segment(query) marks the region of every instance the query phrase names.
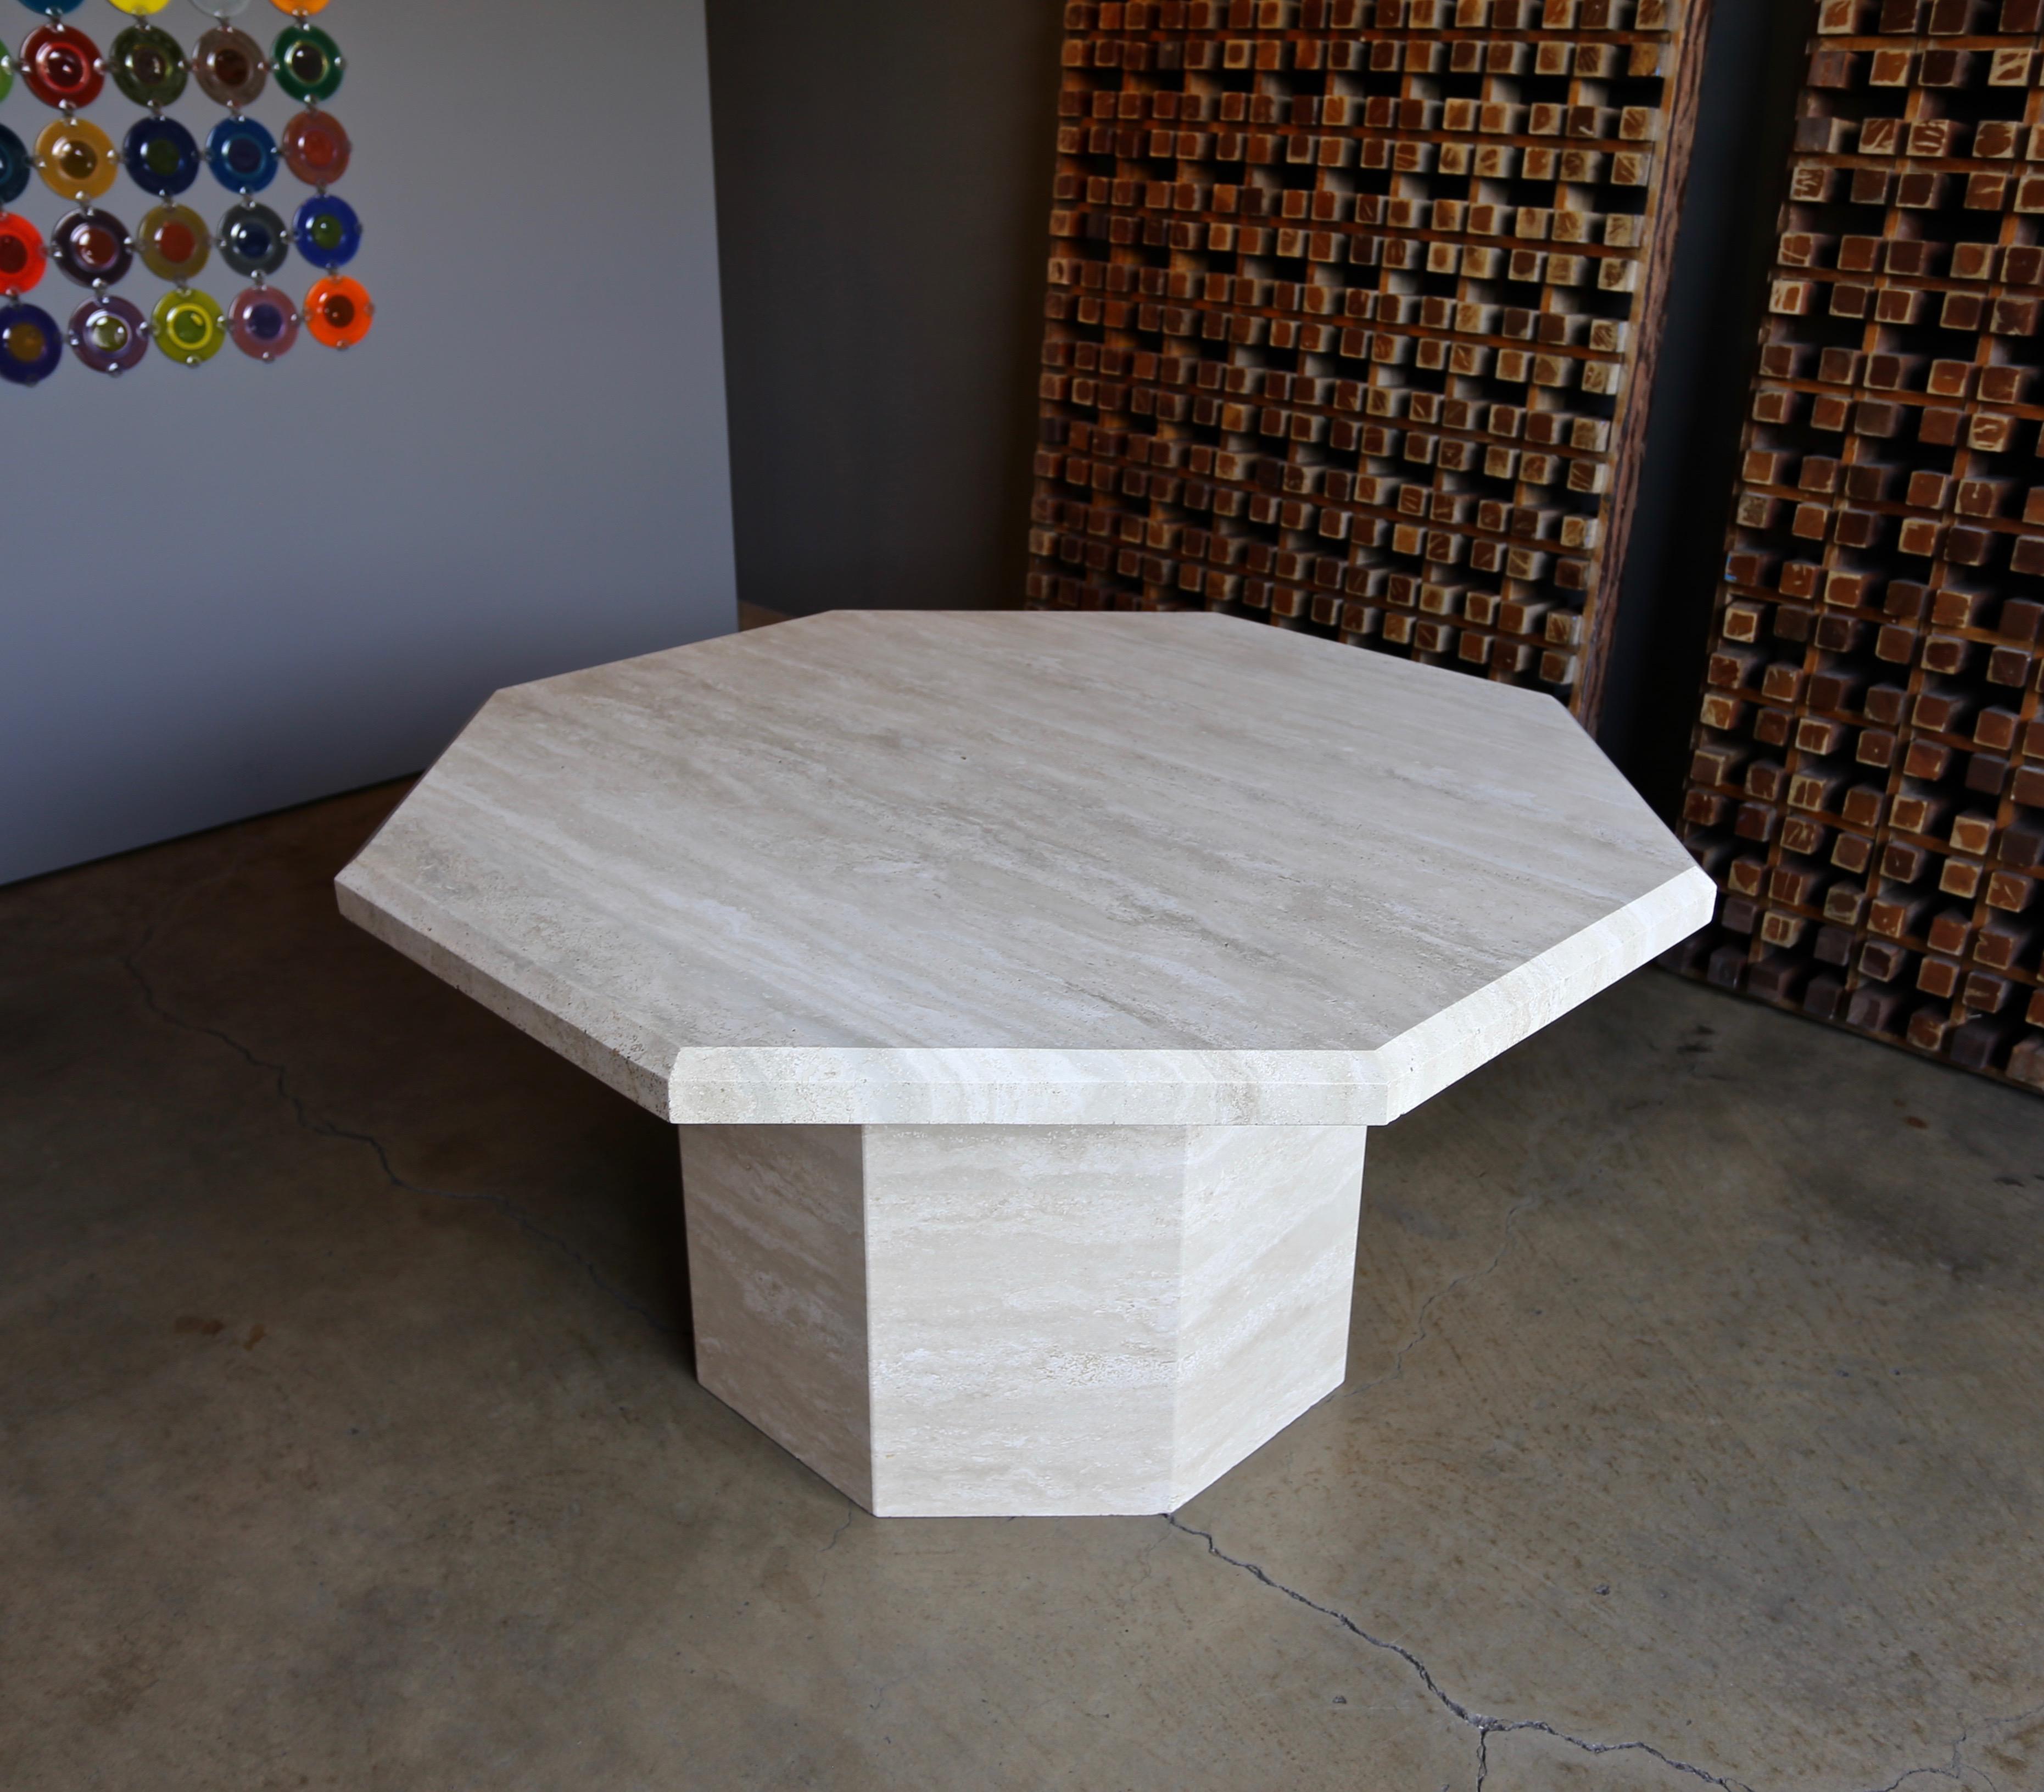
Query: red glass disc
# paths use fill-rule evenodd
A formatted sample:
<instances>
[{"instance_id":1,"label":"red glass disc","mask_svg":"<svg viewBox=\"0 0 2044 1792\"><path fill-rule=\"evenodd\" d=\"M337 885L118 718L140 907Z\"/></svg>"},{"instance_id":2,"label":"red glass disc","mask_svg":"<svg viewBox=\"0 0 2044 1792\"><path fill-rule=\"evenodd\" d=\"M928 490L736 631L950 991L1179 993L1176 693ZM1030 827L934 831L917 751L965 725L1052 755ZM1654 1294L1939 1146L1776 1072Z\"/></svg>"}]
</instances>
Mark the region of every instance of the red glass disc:
<instances>
[{"instance_id":1,"label":"red glass disc","mask_svg":"<svg viewBox=\"0 0 2044 1792\"><path fill-rule=\"evenodd\" d=\"M100 52L90 38L67 25L52 24L36 29L24 43L20 61L24 83L36 97L51 106L82 108L98 99L105 83Z\"/></svg>"}]
</instances>

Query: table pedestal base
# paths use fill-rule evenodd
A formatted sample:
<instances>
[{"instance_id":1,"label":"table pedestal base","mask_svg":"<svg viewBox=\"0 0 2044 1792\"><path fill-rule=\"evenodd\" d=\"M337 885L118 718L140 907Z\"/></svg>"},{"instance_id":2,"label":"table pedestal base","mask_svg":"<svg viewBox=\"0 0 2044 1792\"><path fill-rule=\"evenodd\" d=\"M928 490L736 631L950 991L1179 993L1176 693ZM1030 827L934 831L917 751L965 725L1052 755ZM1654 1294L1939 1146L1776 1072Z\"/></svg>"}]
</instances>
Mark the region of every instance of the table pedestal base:
<instances>
[{"instance_id":1,"label":"table pedestal base","mask_svg":"<svg viewBox=\"0 0 2044 1792\"><path fill-rule=\"evenodd\" d=\"M1153 1514L1176 1509L1341 1384L1344 1375L1366 1131L1351 1127L786 1126L685 1126L682 1148L699 1376L704 1386L868 1510L881 1516Z\"/></svg>"}]
</instances>

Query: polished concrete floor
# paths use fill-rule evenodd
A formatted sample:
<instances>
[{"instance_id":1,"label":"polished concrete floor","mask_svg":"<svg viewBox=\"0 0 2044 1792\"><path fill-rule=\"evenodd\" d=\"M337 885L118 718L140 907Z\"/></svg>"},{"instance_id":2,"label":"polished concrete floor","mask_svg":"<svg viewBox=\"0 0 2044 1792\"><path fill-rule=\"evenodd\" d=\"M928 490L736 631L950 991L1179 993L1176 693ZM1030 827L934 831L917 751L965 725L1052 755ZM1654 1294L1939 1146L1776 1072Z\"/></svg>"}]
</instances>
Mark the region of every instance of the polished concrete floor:
<instances>
[{"instance_id":1,"label":"polished concrete floor","mask_svg":"<svg viewBox=\"0 0 2044 1792\"><path fill-rule=\"evenodd\" d=\"M1701 1782L1769 1792L2044 1789L2044 1103L1649 971L1374 1140L1348 1387L1170 1520L874 1522L702 1392L692 1379L674 1135L338 921L328 882L397 794L367 793L0 892L0 1787L72 1789L936 1788L1673 1792Z\"/></svg>"}]
</instances>

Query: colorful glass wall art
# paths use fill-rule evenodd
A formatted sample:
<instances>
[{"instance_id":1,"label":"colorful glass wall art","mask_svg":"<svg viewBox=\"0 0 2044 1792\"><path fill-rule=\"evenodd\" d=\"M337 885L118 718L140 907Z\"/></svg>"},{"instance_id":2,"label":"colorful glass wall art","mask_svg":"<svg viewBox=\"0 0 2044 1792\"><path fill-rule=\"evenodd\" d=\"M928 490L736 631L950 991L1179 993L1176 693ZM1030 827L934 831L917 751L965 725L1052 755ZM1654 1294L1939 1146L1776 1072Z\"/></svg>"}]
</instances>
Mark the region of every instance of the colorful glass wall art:
<instances>
[{"instance_id":1,"label":"colorful glass wall art","mask_svg":"<svg viewBox=\"0 0 2044 1792\"><path fill-rule=\"evenodd\" d=\"M353 268L365 236L361 216L335 188L352 164L353 140L331 103L344 93L348 66L342 42L325 22L329 0L20 0L25 31L17 45L0 44L0 385L33 388L71 361L110 378L133 373L156 358L202 368L228 349L269 365L290 354L303 338L336 350L359 346L374 325L375 303ZM217 294L196 283L210 272L221 284Z\"/></svg>"}]
</instances>

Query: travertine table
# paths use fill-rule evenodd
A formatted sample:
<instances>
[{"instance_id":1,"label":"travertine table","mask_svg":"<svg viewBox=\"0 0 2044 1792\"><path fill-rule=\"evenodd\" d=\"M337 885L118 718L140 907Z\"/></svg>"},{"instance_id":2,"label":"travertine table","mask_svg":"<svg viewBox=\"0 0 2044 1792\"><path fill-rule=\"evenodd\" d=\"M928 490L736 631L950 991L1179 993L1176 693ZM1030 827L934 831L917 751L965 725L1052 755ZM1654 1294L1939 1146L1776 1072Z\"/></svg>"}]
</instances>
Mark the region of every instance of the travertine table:
<instances>
[{"instance_id":1,"label":"travertine table","mask_svg":"<svg viewBox=\"0 0 2044 1792\"><path fill-rule=\"evenodd\" d=\"M382 939L679 1127L700 1376L706 1387L878 1514L1153 1513L1181 1505L1343 1380L1366 1128L1387 1123L1707 922L1714 887L1560 706L1547 697L1216 616L838 613L515 688L489 703L339 882L343 911Z\"/></svg>"}]
</instances>

